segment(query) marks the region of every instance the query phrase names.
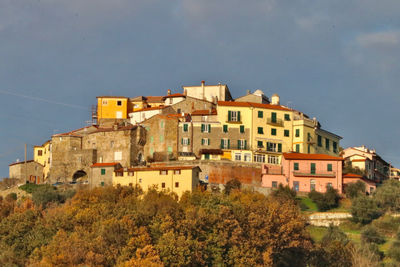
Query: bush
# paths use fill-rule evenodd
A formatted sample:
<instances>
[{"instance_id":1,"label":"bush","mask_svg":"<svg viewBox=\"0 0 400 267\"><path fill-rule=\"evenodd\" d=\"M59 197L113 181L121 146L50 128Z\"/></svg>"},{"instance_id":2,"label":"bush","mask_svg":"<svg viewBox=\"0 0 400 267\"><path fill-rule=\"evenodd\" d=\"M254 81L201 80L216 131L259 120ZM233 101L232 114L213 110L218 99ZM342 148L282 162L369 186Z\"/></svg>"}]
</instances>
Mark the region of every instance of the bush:
<instances>
[{"instance_id":1,"label":"bush","mask_svg":"<svg viewBox=\"0 0 400 267\"><path fill-rule=\"evenodd\" d=\"M26 191L26 192L31 194L37 189L43 186L44 186L46 185L41 185L28 183L26 184L25 184L19 187L19 189Z\"/></svg>"},{"instance_id":2,"label":"bush","mask_svg":"<svg viewBox=\"0 0 400 267\"><path fill-rule=\"evenodd\" d=\"M360 196L356 198L353 201L351 209L351 213L353 217L352 219L353 221L358 223L367 224L371 222L373 220L379 218L382 214L381 210L378 207L376 203L372 198L365 196Z\"/></svg>"},{"instance_id":3,"label":"bush","mask_svg":"<svg viewBox=\"0 0 400 267\"><path fill-rule=\"evenodd\" d=\"M336 190L330 187L328 187L326 193L321 193L314 190L309 193L308 196L311 199L315 202L317 206L319 211L326 211L330 209L338 207L339 200L340 198Z\"/></svg>"},{"instance_id":4,"label":"bush","mask_svg":"<svg viewBox=\"0 0 400 267\"><path fill-rule=\"evenodd\" d=\"M278 188L271 193L271 196L278 199L288 200L292 200L295 201L296 199L296 191L290 188L288 185L284 186L281 184L279 184Z\"/></svg>"},{"instance_id":5,"label":"bush","mask_svg":"<svg viewBox=\"0 0 400 267\"><path fill-rule=\"evenodd\" d=\"M360 195L365 195L366 189L365 183L361 182L362 181L358 181L355 183L351 183L346 186L345 191L346 197L354 199L352 198L354 198Z\"/></svg>"},{"instance_id":6,"label":"bush","mask_svg":"<svg viewBox=\"0 0 400 267\"><path fill-rule=\"evenodd\" d=\"M381 244L385 243L385 239L379 234L375 227L371 226L367 226L361 233L361 237L362 241L369 243Z\"/></svg>"},{"instance_id":7,"label":"bush","mask_svg":"<svg viewBox=\"0 0 400 267\"><path fill-rule=\"evenodd\" d=\"M400 182L396 180L388 180L384 182L382 186L378 187L376 191L374 196L378 205L383 209L386 211L399 212L400 210Z\"/></svg>"},{"instance_id":8,"label":"bush","mask_svg":"<svg viewBox=\"0 0 400 267\"><path fill-rule=\"evenodd\" d=\"M13 192L11 193L9 193L5 198L6 201L12 202L17 200L17 194Z\"/></svg>"},{"instance_id":9,"label":"bush","mask_svg":"<svg viewBox=\"0 0 400 267\"><path fill-rule=\"evenodd\" d=\"M388 252L389 257L390 257L395 260L395 261L400 262L400 230L397 234L397 238L396 239L393 243L391 247Z\"/></svg>"},{"instance_id":10,"label":"bush","mask_svg":"<svg viewBox=\"0 0 400 267\"><path fill-rule=\"evenodd\" d=\"M236 178L232 179L226 183L225 188L225 194L230 194L231 191L235 189L240 190L241 186L241 182L237 179Z\"/></svg>"}]
</instances>

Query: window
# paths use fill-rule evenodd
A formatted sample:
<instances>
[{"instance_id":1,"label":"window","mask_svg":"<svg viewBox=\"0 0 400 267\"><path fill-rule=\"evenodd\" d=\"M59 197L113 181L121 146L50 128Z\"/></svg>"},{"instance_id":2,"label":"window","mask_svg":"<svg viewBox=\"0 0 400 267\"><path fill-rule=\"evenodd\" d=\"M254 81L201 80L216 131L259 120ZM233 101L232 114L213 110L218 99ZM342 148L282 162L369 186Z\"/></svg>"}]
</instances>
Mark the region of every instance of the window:
<instances>
[{"instance_id":1,"label":"window","mask_svg":"<svg viewBox=\"0 0 400 267\"><path fill-rule=\"evenodd\" d=\"M230 147L230 140L225 138L223 139L221 139L221 148L224 149L229 149Z\"/></svg>"},{"instance_id":2,"label":"window","mask_svg":"<svg viewBox=\"0 0 400 267\"><path fill-rule=\"evenodd\" d=\"M102 168L101 171L101 175L105 175L106 173L106 169Z\"/></svg>"},{"instance_id":3,"label":"window","mask_svg":"<svg viewBox=\"0 0 400 267\"><path fill-rule=\"evenodd\" d=\"M256 154L255 156L254 154L254 162L263 163L265 163L265 155Z\"/></svg>"},{"instance_id":4,"label":"window","mask_svg":"<svg viewBox=\"0 0 400 267\"><path fill-rule=\"evenodd\" d=\"M228 111L228 121L231 122L239 122L240 120L240 111Z\"/></svg>"},{"instance_id":5,"label":"window","mask_svg":"<svg viewBox=\"0 0 400 267\"><path fill-rule=\"evenodd\" d=\"M295 149L298 154L300 151L300 144L296 144L296 145Z\"/></svg>"},{"instance_id":6,"label":"window","mask_svg":"<svg viewBox=\"0 0 400 267\"><path fill-rule=\"evenodd\" d=\"M206 146L210 145L210 139L208 138L202 138L201 144Z\"/></svg>"},{"instance_id":7,"label":"window","mask_svg":"<svg viewBox=\"0 0 400 267\"><path fill-rule=\"evenodd\" d=\"M150 143L153 143L154 141L154 137L152 135L150 138Z\"/></svg>"},{"instance_id":8,"label":"window","mask_svg":"<svg viewBox=\"0 0 400 267\"><path fill-rule=\"evenodd\" d=\"M139 183L142 183L142 179L140 177L139 179Z\"/></svg>"},{"instance_id":9,"label":"window","mask_svg":"<svg viewBox=\"0 0 400 267\"><path fill-rule=\"evenodd\" d=\"M181 141L182 145L190 145L190 139L188 138L182 138Z\"/></svg>"},{"instance_id":10,"label":"window","mask_svg":"<svg viewBox=\"0 0 400 267\"><path fill-rule=\"evenodd\" d=\"M264 132L263 131L263 127L258 127L257 130L258 134L263 134Z\"/></svg>"},{"instance_id":11,"label":"window","mask_svg":"<svg viewBox=\"0 0 400 267\"><path fill-rule=\"evenodd\" d=\"M177 110L177 114L181 114L181 109L179 107Z\"/></svg>"},{"instance_id":12,"label":"window","mask_svg":"<svg viewBox=\"0 0 400 267\"><path fill-rule=\"evenodd\" d=\"M310 144L308 144L307 147L307 153L310 154L311 148Z\"/></svg>"},{"instance_id":13,"label":"window","mask_svg":"<svg viewBox=\"0 0 400 267\"><path fill-rule=\"evenodd\" d=\"M295 132L295 137L300 137L300 129L296 129Z\"/></svg>"},{"instance_id":14,"label":"window","mask_svg":"<svg viewBox=\"0 0 400 267\"><path fill-rule=\"evenodd\" d=\"M271 115L271 121L272 123L276 123L277 121L277 116L276 112L272 112Z\"/></svg>"},{"instance_id":15,"label":"window","mask_svg":"<svg viewBox=\"0 0 400 267\"><path fill-rule=\"evenodd\" d=\"M160 170L160 175L167 175L168 174L168 170Z\"/></svg>"},{"instance_id":16,"label":"window","mask_svg":"<svg viewBox=\"0 0 400 267\"><path fill-rule=\"evenodd\" d=\"M223 125L223 132L226 133L228 132L228 125Z\"/></svg>"},{"instance_id":17,"label":"window","mask_svg":"<svg viewBox=\"0 0 400 267\"><path fill-rule=\"evenodd\" d=\"M117 106L122 106L122 101L118 100L120 101L117 101Z\"/></svg>"},{"instance_id":18,"label":"window","mask_svg":"<svg viewBox=\"0 0 400 267\"><path fill-rule=\"evenodd\" d=\"M116 176L119 177L123 177L124 175L123 171L118 171L120 172L116 172Z\"/></svg>"},{"instance_id":19,"label":"window","mask_svg":"<svg viewBox=\"0 0 400 267\"><path fill-rule=\"evenodd\" d=\"M240 133L245 133L245 129L244 125L240 125Z\"/></svg>"},{"instance_id":20,"label":"window","mask_svg":"<svg viewBox=\"0 0 400 267\"><path fill-rule=\"evenodd\" d=\"M161 185L162 188L165 188L165 183L164 181Z\"/></svg>"},{"instance_id":21,"label":"window","mask_svg":"<svg viewBox=\"0 0 400 267\"><path fill-rule=\"evenodd\" d=\"M184 132L188 132L188 124L183 124L183 130Z\"/></svg>"},{"instance_id":22,"label":"window","mask_svg":"<svg viewBox=\"0 0 400 267\"><path fill-rule=\"evenodd\" d=\"M160 128L164 128L164 121L161 121L160 124Z\"/></svg>"},{"instance_id":23,"label":"window","mask_svg":"<svg viewBox=\"0 0 400 267\"><path fill-rule=\"evenodd\" d=\"M134 176L134 172L133 171L129 171L128 174L128 176Z\"/></svg>"},{"instance_id":24,"label":"window","mask_svg":"<svg viewBox=\"0 0 400 267\"><path fill-rule=\"evenodd\" d=\"M335 142L333 142L333 152L336 153L337 153L337 143Z\"/></svg>"},{"instance_id":25,"label":"window","mask_svg":"<svg viewBox=\"0 0 400 267\"><path fill-rule=\"evenodd\" d=\"M317 135L317 140L319 148L320 147L322 147L322 137L319 135Z\"/></svg>"},{"instance_id":26,"label":"window","mask_svg":"<svg viewBox=\"0 0 400 267\"><path fill-rule=\"evenodd\" d=\"M297 171L299 170L299 163L294 163L294 170Z\"/></svg>"},{"instance_id":27,"label":"window","mask_svg":"<svg viewBox=\"0 0 400 267\"><path fill-rule=\"evenodd\" d=\"M273 164L278 165L279 163L279 158L278 156L268 155L268 162L269 164Z\"/></svg>"},{"instance_id":28,"label":"window","mask_svg":"<svg viewBox=\"0 0 400 267\"><path fill-rule=\"evenodd\" d=\"M101 186L103 186L105 185L104 181L101 181L100 185L101 183Z\"/></svg>"},{"instance_id":29,"label":"window","mask_svg":"<svg viewBox=\"0 0 400 267\"><path fill-rule=\"evenodd\" d=\"M43 151L42 150L38 150L38 156L42 156Z\"/></svg>"},{"instance_id":30,"label":"window","mask_svg":"<svg viewBox=\"0 0 400 267\"><path fill-rule=\"evenodd\" d=\"M290 135L290 131L288 130L284 130L284 135L285 137L289 137Z\"/></svg>"},{"instance_id":31,"label":"window","mask_svg":"<svg viewBox=\"0 0 400 267\"><path fill-rule=\"evenodd\" d=\"M316 186L316 182L315 179L311 179L310 182L310 191L311 191L315 190Z\"/></svg>"},{"instance_id":32,"label":"window","mask_svg":"<svg viewBox=\"0 0 400 267\"><path fill-rule=\"evenodd\" d=\"M174 170L174 174L176 175L180 175L181 174L181 170L180 169L178 170Z\"/></svg>"},{"instance_id":33,"label":"window","mask_svg":"<svg viewBox=\"0 0 400 267\"><path fill-rule=\"evenodd\" d=\"M235 153L235 161L241 161L241 153Z\"/></svg>"},{"instance_id":34,"label":"window","mask_svg":"<svg viewBox=\"0 0 400 267\"><path fill-rule=\"evenodd\" d=\"M259 148L263 148L263 142L261 141L257 141L257 147Z\"/></svg>"},{"instance_id":35,"label":"window","mask_svg":"<svg viewBox=\"0 0 400 267\"><path fill-rule=\"evenodd\" d=\"M106 100L102 100L102 105L108 105L108 101Z\"/></svg>"},{"instance_id":36,"label":"window","mask_svg":"<svg viewBox=\"0 0 400 267\"><path fill-rule=\"evenodd\" d=\"M258 111L258 118L263 118L263 111Z\"/></svg>"},{"instance_id":37,"label":"window","mask_svg":"<svg viewBox=\"0 0 400 267\"><path fill-rule=\"evenodd\" d=\"M210 124L201 124L201 132L211 133L209 132L211 132L211 128Z\"/></svg>"},{"instance_id":38,"label":"window","mask_svg":"<svg viewBox=\"0 0 400 267\"><path fill-rule=\"evenodd\" d=\"M311 174L315 174L316 172L316 164L314 163L309 164L311 165L310 168L311 169L310 172Z\"/></svg>"},{"instance_id":39,"label":"window","mask_svg":"<svg viewBox=\"0 0 400 267\"><path fill-rule=\"evenodd\" d=\"M246 149L247 143L247 141L243 139L239 139L241 140L238 140L238 149Z\"/></svg>"},{"instance_id":40,"label":"window","mask_svg":"<svg viewBox=\"0 0 400 267\"><path fill-rule=\"evenodd\" d=\"M332 170L332 164L327 164L327 171L331 172Z\"/></svg>"},{"instance_id":41,"label":"window","mask_svg":"<svg viewBox=\"0 0 400 267\"><path fill-rule=\"evenodd\" d=\"M325 140L325 146L326 150L328 150L329 152L330 148L330 141L327 137Z\"/></svg>"},{"instance_id":42,"label":"window","mask_svg":"<svg viewBox=\"0 0 400 267\"><path fill-rule=\"evenodd\" d=\"M159 138L161 143L164 142L164 135L160 135L160 137Z\"/></svg>"},{"instance_id":43,"label":"window","mask_svg":"<svg viewBox=\"0 0 400 267\"><path fill-rule=\"evenodd\" d=\"M307 133L307 141L310 142L311 140L311 134L309 133Z\"/></svg>"},{"instance_id":44,"label":"window","mask_svg":"<svg viewBox=\"0 0 400 267\"><path fill-rule=\"evenodd\" d=\"M175 187L178 188L179 186L179 182L175 182Z\"/></svg>"},{"instance_id":45,"label":"window","mask_svg":"<svg viewBox=\"0 0 400 267\"><path fill-rule=\"evenodd\" d=\"M249 162L251 161L251 154L249 153L245 153L244 156L244 161Z\"/></svg>"},{"instance_id":46,"label":"window","mask_svg":"<svg viewBox=\"0 0 400 267\"><path fill-rule=\"evenodd\" d=\"M272 181L272 188L277 188L277 181Z\"/></svg>"},{"instance_id":47,"label":"window","mask_svg":"<svg viewBox=\"0 0 400 267\"><path fill-rule=\"evenodd\" d=\"M285 114L284 117L285 121L290 121L290 114Z\"/></svg>"},{"instance_id":48,"label":"window","mask_svg":"<svg viewBox=\"0 0 400 267\"><path fill-rule=\"evenodd\" d=\"M267 151L273 152L277 152L277 144L275 143L267 142Z\"/></svg>"},{"instance_id":49,"label":"window","mask_svg":"<svg viewBox=\"0 0 400 267\"><path fill-rule=\"evenodd\" d=\"M276 136L277 132L278 131L274 128L271 128L271 135Z\"/></svg>"},{"instance_id":50,"label":"window","mask_svg":"<svg viewBox=\"0 0 400 267\"><path fill-rule=\"evenodd\" d=\"M117 151L115 152L114 153L114 160L118 161L122 160L122 152L121 151Z\"/></svg>"}]
</instances>

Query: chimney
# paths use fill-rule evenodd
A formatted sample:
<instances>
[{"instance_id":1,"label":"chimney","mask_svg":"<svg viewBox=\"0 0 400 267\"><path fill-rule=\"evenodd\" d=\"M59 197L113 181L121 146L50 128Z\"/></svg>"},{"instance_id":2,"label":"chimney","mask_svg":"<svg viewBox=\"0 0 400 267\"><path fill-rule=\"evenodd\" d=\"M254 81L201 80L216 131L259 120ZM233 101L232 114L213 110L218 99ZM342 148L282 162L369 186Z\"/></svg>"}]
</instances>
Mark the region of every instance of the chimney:
<instances>
[{"instance_id":1,"label":"chimney","mask_svg":"<svg viewBox=\"0 0 400 267\"><path fill-rule=\"evenodd\" d=\"M186 97L187 95L187 90L185 88L183 93Z\"/></svg>"},{"instance_id":2,"label":"chimney","mask_svg":"<svg viewBox=\"0 0 400 267\"><path fill-rule=\"evenodd\" d=\"M168 88L167 93L168 96L171 95L171 89L169 89Z\"/></svg>"},{"instance_id":3,"label":"chimney","mask_svg":"<svg viewBox=\"0 0 400 267\"><path fill-rule=\"evenodd\" d=\"M202 93L202 98L205 99L206 99L205 96L205 81L203 80L201 81Z\"/></svg>"}]
</instances>

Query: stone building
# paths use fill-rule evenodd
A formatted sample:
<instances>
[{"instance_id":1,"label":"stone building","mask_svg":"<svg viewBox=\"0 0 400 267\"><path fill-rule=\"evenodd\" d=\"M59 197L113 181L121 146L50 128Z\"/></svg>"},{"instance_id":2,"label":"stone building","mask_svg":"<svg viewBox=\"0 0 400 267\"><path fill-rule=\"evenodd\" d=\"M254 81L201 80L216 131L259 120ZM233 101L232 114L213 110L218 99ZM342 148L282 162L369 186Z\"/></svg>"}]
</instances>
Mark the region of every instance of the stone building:
<instances>
[{"instance_id":1,"label":"stone building","mask_svg":"<svg viewBox=\"0 0 400 267\"><path fill-rule=\"evenodd\" d=\"M115 170L123 168L122 167L120 163L96 163L92 165L91 166L90 180L89 182L91 187L112 185L113 174Z\"/></svg>"},{"instance_id":2,"label":"stone building","mask_svg":"<svg viewBox=\"0 0 400 267\"><path fill-rule=\"evenodd\" d=\"M259 89L254 92L252 94L250 90L247 90L247 91L246 95L243 96L235 99L235 102L248 102L264 104L268 104L270 103L269 98Z\"/></svg>"},{"instance_id":3,"label":"stone building","mask_svg":"<svg viewBox=\"0 0 400 267\"><path fill-rule=\"evenodd\" d=\"M52 164L50 170L50 179L52 183L57 181L64 182L83 180L88 181L90 172L90 166L95 163L112 162L120 163L123 166L129 167L137 165L144 160L143 155L143 146L145 143L145 131L142 127L134 126L129 124L119 125L116 124L112 127L106 128L95 126L90 126L70 132L61 134L57 134L52 137Z\"/></svg>"},{"instance_id":4,"label":"stone building","mask_svg":"<svg viewBox=\"0 0 400 267\"><path fill-rule=\"evenodd\" d=\"M28 160L30 161L22 162L16 162L9 165L9 178L13 178L18 179L21 181L28 181L31 183L41 183L43 180L43 165L33 160Z\"/></svg>"},{"instance_id":5,"label":"stone building","mask_svg":"<svg viewBox=\"0 0 400 267\"><path fill-rule=\"evenodd\" d=\"M233 99L230 92L228 86L225 84L211 85L207 85L206 86L205 81L202 81L200 86L183 86L183 93L187 96L199 99L207 100L211 102L218 101L232 101Z\"/></svg>"}]
</instances>

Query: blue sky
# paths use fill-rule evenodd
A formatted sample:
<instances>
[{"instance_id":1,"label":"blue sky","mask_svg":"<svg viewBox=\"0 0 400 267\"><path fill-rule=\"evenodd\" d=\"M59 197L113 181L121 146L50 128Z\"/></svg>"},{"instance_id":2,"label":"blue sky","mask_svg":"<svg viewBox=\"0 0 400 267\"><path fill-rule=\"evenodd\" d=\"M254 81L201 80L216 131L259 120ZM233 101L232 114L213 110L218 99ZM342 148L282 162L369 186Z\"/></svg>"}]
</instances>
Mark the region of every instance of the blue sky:
<instances>
[{"instance_id":1,"label":"blue sky","mask_svg":"<svg viewBox=\"0 0 400 267\"><path fill-rule=\"evenodd\" d=\"M261 89L269 96L277 92L281 97L281 102L318 118L324 128L342 136L342 147L366 145L374 149L388 161L400 167L400 144L396 138L400 133L399 115L400 107L400 0L340 0L334 1L240 0L183 0L179 1L149 0L138 1L130 0L0 0L0 177L8 176L8 164L24 157L24 143L30 147L28 156L32 157L31 146L44 143L53 134L81 127L90 119L90 106L96 103L96 96L109 94L129 96L148 95L165 95L167 88L179 92L182 85L197 85L204 79L208 84L227 83L234 97L244 95L247 90Z\"/></svg>"}]
</instances>

